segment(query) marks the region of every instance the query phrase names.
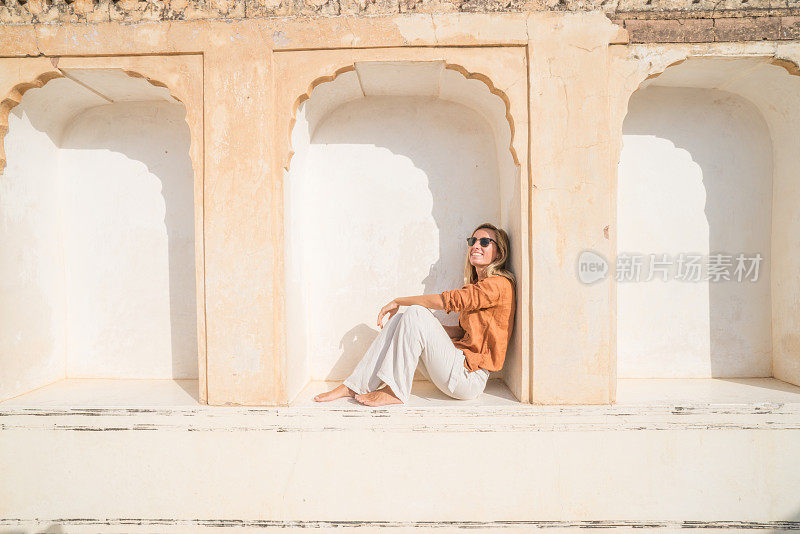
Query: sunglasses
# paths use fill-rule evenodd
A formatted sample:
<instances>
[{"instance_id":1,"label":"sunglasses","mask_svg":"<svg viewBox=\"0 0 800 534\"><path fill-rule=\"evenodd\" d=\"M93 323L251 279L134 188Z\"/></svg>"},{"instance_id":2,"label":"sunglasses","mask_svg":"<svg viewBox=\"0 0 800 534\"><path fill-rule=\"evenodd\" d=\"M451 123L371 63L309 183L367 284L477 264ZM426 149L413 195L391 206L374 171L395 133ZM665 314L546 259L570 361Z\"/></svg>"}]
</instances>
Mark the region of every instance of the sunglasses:
<instances>
[{"instance_id":1,"label":"sunglasses","mask_svg":"<svg viewBox=\"0 0 800 534\"><path fill-rule=\"evenodd\" d=\"M491 242L494 242L499 248L499 245L494 239L485 237L479 238L474 237L465 238L469 247L473 246L478 239L481 247L488 247Z\"/></svg>"}]
</instances>

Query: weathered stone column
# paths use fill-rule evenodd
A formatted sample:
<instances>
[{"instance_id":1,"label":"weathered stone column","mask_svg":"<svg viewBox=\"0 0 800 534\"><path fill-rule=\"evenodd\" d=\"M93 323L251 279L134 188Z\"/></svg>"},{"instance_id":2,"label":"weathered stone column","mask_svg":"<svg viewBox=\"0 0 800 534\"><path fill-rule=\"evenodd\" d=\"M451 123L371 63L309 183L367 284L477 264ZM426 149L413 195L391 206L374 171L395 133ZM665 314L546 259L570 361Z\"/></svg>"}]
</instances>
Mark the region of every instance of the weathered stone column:
<instances>
[{"instance_id":1,"label":"weathered stone column","mask_svg":"<svg viewBox=\"0 0 800 534\"><path fill-rule=\"evenodd\" d=\"M573 403L607 403L612 400L615 384L612 322L615 306L612 298L610 277L590 285L580 283L575 266L581 252L589 249L612 261L614 252L611 238L613 176L609 164L608 106L608 44L621 37L620 30L601 13L568 14L534 13L529 20L530 47L532 216L533 308L533 402L548 404Z\"/></svg>"}]
</instances>

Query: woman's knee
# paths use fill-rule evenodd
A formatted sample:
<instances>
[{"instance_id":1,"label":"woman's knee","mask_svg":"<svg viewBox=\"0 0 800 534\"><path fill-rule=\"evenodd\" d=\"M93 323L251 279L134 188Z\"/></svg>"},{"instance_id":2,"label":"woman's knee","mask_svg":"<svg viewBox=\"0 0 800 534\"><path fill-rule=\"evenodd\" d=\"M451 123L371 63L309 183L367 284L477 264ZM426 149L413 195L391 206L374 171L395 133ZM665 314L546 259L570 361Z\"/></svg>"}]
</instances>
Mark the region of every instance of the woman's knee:
<instances>
[{"instance_id":1,"label":"woman's knee","mask_svg":"<svg viewBox=\"0 0 800 534\"><path fill-rule=\"evenodd\" d=\"M424 316L424 314L430 314L429 310L423 306L419 305L412 305L407 308L405 312L405 316L409 318L416 317Z\"/></svg>"},{"instance_id":2,"label":"woman's knee","mask_svg":"<svg viewBox=\"0 0 800 534\"><path fill-rule=\"evenodd\" d=\"M407 325L412 324L419 325L433 317L430 311L426 308L419 305L412 305L407 308L401 320Z\"/></svg>"}]
</instances>

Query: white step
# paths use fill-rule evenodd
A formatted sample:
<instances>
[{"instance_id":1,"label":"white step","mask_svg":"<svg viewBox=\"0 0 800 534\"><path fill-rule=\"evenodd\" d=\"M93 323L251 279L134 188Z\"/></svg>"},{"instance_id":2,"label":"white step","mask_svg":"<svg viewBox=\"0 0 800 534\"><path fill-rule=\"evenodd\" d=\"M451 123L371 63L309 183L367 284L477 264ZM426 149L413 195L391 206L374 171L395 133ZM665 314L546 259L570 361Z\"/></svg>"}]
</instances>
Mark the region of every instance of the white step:
<instances>
[{"instance_id":1,"label":"white step","mask_svg":"<svg viewBox=\"0 0 800 534\"><path fill-rule=\"evenodd\" d=\"M741 379L720 381L621 383L619 404L592 406L525 406L504 398L504 386L496 382L473 404L439 398L430 383L415 384L416 399L407 406L365 407L348 398L322 404L309 402L308 396L330 384L311 384L290 407L212 407L186 403L131 406L88 405L50 398L50 405L35 405L21 396L0 405L0 532L163 532L313 528L319 531L451 532L463 528L481 531L525 532L540 529L562 532L602 529L618 532L710 528L715 532L800 529L800 389L772 379ZM119 390L131 396L136 388L129 384ZM139 384L153 393L156 385ZM81 388L71 385L77 399Z\"/></svg>"}]
</instances>

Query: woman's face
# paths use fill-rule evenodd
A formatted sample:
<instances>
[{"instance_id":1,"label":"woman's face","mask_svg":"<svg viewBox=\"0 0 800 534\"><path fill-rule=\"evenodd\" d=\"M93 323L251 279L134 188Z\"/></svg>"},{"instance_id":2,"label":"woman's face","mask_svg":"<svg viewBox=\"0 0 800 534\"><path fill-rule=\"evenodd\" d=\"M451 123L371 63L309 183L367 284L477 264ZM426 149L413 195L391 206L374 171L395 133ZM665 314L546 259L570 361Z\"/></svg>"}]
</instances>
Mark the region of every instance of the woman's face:
<instances>
[{"instance_id":1,"label":"woman's face","mask_svg":"<svg viewBox=\"0 0 800 534\"><path fill-rule=\"evenodd\" d=\"M479 269L487 266L499 257L499 251L496 244L496 236L493 230L483 228L474 232L472 236L477 238L474 244L468 250L470 264ZM488 246L482 247L480 242L480 238L489 238L495 240L489 242Z\"/></svg>"}]
</instances>

